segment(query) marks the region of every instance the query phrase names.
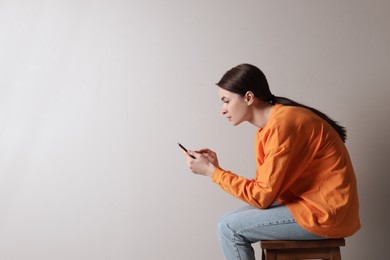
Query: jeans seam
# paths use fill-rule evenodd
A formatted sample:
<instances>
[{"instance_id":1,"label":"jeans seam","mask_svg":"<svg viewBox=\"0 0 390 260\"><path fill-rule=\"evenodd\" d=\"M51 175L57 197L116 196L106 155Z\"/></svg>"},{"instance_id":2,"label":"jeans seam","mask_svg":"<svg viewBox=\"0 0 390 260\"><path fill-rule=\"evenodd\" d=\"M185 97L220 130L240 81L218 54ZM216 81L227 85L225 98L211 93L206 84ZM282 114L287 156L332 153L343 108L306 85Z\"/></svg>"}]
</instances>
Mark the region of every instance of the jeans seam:
<instances>
[{"instance_id":1,"label":"jeans seam","mask_svg":"<svg viewBox=\"0 0 390 260\"><path fill-rule=\"evenodd\" d=\"M296 223L295 219L288 219L286 220L278 221L265 223L250 227L243 228L239 230L236 231L238 232L235 232L232 230L233 233L238 235L243 236L243 232L244 233L249 230L253 230L255 228L265 227L272 226L276 226L288 224L292 224ZM231 230L230 227L229 229Z\"/></svg>"}]
</instances>

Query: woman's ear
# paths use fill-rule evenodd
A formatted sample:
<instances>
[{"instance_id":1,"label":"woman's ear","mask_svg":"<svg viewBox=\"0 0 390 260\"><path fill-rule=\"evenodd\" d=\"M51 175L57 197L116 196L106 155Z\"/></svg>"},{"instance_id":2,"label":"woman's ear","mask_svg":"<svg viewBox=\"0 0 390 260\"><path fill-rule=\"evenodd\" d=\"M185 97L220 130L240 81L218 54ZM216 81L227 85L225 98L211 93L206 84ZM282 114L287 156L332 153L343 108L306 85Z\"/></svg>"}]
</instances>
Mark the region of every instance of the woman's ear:
<instances>
[{"instance_id":1,"label":"woman's ear","mask_svg":"<svg viewBox=\"0 0 390 260\"><path fill-rule=\"evenodd\" d=\"M255 96L254 96L253 92L249 91L247 91L244 97L245 99L245 103L246 101L247 105L251 105L254 101Z\"/></svg>"}]
</instances>

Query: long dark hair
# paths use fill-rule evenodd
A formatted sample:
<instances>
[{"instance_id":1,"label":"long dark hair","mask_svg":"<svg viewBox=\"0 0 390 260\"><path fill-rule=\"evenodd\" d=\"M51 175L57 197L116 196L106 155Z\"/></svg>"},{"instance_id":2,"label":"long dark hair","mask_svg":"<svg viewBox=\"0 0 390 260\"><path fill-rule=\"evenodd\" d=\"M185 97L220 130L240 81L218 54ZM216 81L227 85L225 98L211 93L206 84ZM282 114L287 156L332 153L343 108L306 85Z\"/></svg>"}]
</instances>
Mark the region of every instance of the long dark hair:
<instances>
[{"instance_id":1,"label":"long dark hair","mask_svg":"<svg viewBox=\"0 0 390 260\"><path fill-rule=\"evenodd\" d=\"M344 143L347 136L345 127L340 125L325 114L316 109L299 103L287 98L279 96L274 96L271 92L266 78L263 72L255 66L250 64L241 64L226 72L221 79L216 85L226 90L244 96L249 90L253 93L255 97L263 101L272 103L273 104L281 104L287 106L293 106L302 107L310 110L328 122L337 132L343 141Z\"/></svg>"}]
</instances>

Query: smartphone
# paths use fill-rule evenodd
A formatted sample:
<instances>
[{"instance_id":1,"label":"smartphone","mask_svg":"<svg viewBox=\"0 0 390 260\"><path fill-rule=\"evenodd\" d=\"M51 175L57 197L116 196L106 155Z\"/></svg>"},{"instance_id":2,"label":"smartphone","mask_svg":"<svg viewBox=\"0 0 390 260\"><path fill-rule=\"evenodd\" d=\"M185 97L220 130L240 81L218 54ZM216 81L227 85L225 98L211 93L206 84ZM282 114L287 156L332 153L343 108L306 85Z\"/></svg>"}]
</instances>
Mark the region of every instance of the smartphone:
<instances>
[{"instance_id":1,"label":"smartphone","mask_svg":"<svg viewBox=\"0 0 390 260\"><path fill-rule=\"evenodd\" d=\"M188 152L188 151L184 146L179 143L178 142L179 147L183 149L187 154ZM197 158L192 155L189 155L194 159L195 159Z\"/></svg>"}]
</instances>

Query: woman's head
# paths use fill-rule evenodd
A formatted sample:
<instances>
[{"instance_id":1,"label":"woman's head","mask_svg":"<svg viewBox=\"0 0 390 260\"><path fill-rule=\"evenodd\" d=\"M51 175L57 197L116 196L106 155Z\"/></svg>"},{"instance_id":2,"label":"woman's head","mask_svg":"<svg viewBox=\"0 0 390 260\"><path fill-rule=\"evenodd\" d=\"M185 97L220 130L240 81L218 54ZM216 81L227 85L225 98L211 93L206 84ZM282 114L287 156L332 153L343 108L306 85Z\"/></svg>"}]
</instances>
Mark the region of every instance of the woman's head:
<instances>
[{"instance_id":1,"label":"woman's head","mask_svg":"<svg viewBox=\"0 0 390 260\"><path fill-rule=\"evenodd\" d=\"M274 97L270 91L268 83L266 78L264 74L260 69L253 65L249 64L241 64L226 72L221 79L216 85L224 89L237 94L243 96L249 91L253 93L256 98L263 101L268 102L274 102Z\"/></svg>"},{"instance_id":2,"label":"woman's head","mask_svg":"<svg viewBox=\"0 0 390 260\"><path fill-rule=\"evenodd\" d=\"M234 93L244 98L241 100L248 102L248 97L254 96L256 98L261 101L273 104L281 104L285 106L291 106L302 107L310 110L328 122L338 133L343 141L345 142L346 138L346 132L345 128L327 116L327 115L316 109L299 103L293 100L279 96L274 96L270 91L267 80L263 72L255 66L250 64L241 64L226 72L221 79L216 85L228 92ZM227 110L223 108L223 113L228 115ZM246 118L242 117L241 120L235 120L239 122Z\"/></svg>"}]
</instances>

